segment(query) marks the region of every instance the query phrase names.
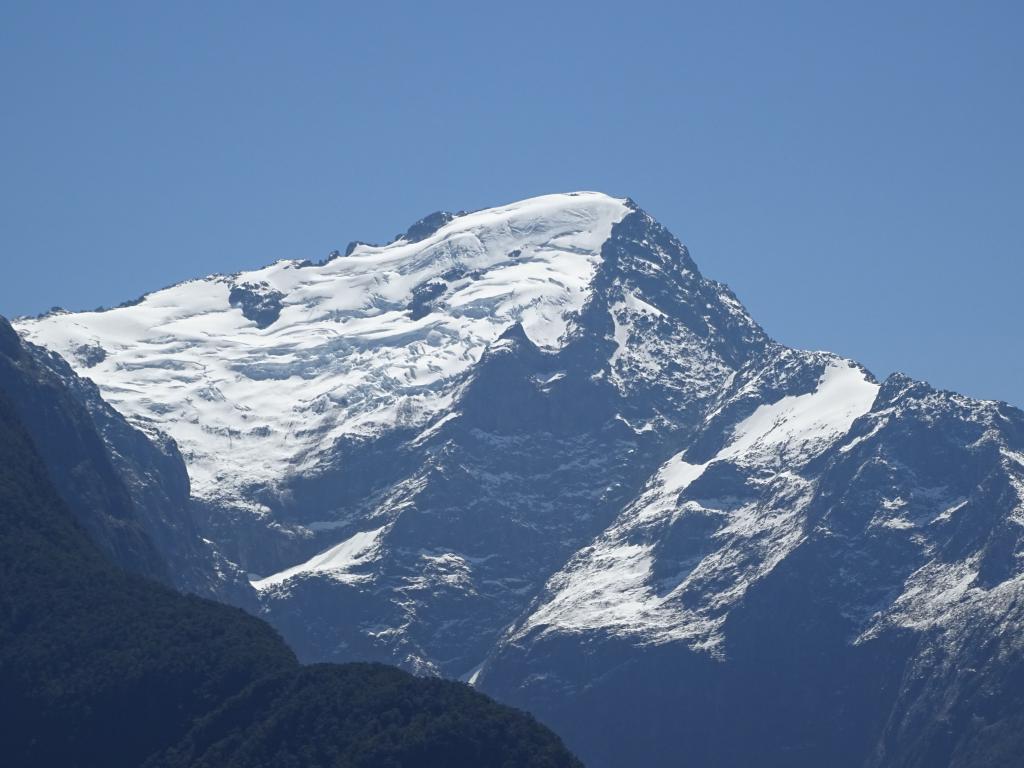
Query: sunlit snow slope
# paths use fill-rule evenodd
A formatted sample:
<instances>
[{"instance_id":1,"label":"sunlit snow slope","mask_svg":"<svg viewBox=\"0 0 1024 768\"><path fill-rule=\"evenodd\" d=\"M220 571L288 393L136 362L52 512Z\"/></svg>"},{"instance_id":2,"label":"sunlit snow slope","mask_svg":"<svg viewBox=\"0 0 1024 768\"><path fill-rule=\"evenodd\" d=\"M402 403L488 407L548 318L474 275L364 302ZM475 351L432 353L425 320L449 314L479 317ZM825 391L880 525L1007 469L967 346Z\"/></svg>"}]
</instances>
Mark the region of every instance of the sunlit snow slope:
<instances>
[{"instance_id":1,"label":"sunlit snow slope","mask_svg":"<svg viewBox=\"0 0 1024 768\"><path fill-rule=\"evenodd\" d=\"M547 196L456 217L418 242L403 238L387 246L356 245L350 253L317 265L283 260L260 270L190 281L146 295L136 304L104 311L49 316L20 322L17 328L31 340L59 352L99 385L105 398L132 420L154 423L176 439L188 464L195 496L238 498L237 489L315 467L319 453L343 434L373 434L389 427L419 424L449 405L457 379L511 323L520 321L531 340L543 348L558 348L570 315L585 303L602 246L614 224L628 212L625 201L592 192Z\"/></svg>"}]
</instances>

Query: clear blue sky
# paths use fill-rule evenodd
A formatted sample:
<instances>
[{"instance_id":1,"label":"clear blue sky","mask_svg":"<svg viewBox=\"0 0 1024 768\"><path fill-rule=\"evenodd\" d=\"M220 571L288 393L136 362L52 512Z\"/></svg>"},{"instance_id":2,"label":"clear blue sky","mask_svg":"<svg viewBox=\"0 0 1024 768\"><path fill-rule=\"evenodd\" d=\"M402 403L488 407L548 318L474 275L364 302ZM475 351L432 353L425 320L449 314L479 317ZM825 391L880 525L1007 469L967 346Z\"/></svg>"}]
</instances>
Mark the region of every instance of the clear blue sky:
<instances>
[{"instance_id":1,"label":"clear blue sky","mask_svg":"<svg viewBox=\"0 0 1024 768\"><path fill-rule=\"evenodd\" d=\"M383 241L433 209L475 209L545 192L590 189L631 196L683 239L706 274L729 283L773 337L794 346L829 349L859 359L881 376L895 369L968 394L1024 402L1024 3L582 3L50 3L7 0L0 7L0 152L0 314L113 304L188 277L256 266L281 258L318 258L354 239Z\"/></svg>"}]
</instances>

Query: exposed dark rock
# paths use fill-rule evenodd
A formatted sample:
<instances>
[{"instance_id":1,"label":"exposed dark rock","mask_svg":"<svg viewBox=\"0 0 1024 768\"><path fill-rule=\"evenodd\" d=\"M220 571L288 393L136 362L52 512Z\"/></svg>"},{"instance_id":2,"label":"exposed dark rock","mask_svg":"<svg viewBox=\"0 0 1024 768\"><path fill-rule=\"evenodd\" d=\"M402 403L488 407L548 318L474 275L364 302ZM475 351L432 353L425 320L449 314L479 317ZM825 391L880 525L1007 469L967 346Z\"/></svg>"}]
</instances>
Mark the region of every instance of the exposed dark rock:
<instances>
[{"instance_id":1,"label":"exposed dark rock","mask_svg":"<svg viewBox=\"0 0 1024 768\"><path fill-rule=\"evenodd\" d=\"M434 301L445 293L447 286L445 282L441 281L431 281L420 285L415 288L409 306L412 319L416 320L426 316L432 311L432 306Z\"/></svg>"},{"instance_id":2,"label":"exposed dark rock","mask_svg":"<svg viewBox=\"0 0 1024 768\"><path fill-rule=\"evenodd\" d=\"M258 284L245 283L232 286L229 295L229 301L232 306L240 308L244 316L253 322L261 329L268 327L278 320L283 307L282 302L284 294L271 288L266 282Z\"/></svg>"},{"instance_id":3,"label":"exposed dark rock","mask_svg":"<svg viewBox=\"0 0 1024 768\"><path fill-rule=\"evenodd\" d=\"M401 238L411 243L420 241L429 237L446 224L455 219L460 214L456 214L445 211L437 211L426 216L414 223Z\"/></svg>"}]
</instances>

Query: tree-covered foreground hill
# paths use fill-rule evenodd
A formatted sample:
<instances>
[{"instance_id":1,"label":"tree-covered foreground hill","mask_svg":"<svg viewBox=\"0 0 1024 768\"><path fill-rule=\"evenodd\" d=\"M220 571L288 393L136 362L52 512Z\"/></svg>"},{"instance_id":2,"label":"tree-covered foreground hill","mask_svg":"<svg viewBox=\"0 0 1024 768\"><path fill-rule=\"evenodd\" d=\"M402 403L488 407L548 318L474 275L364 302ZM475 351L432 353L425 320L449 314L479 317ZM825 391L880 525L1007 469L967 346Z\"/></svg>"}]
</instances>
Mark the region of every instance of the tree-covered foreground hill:
<instances>
[{"instance_id":1,"label":"tree-covered foreground hill","mask_svg":"<svg viewBox=\"0 0 1024 768\"><path fill-rule=\"evenodd\" d=\"M241 610L177 592L110 564L73 519L6 395L0 391L0 736L0 763L8 767L141 766L168 768L179 766L342 766L383 768L445 766L578 766L557 737L526 714L497 704L460 683L414 677L391 667L364 664L302 666L272 628Z\"/></svg>"}]
</instances>

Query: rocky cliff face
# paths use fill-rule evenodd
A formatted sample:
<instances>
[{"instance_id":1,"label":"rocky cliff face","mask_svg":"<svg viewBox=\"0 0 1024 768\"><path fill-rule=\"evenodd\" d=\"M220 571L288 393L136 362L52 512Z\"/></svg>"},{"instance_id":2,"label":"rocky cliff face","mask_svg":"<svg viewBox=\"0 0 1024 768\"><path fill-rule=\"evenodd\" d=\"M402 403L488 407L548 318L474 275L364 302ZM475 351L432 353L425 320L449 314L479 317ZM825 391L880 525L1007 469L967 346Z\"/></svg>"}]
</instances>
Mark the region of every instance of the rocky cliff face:
<instances>
[{"instance_id":1,"label":"rocky cliff face","mask_svg":"<svg viewBox=\"0 0 1024 768\"><path fill-rule=\"evenodd\" d=\"M1024 413L1004 404L972 401L896 375L881 383L855 363L830 354L789 349L772 342L727 288L702 276L682 244L630 201L583 193L543 197L473 214L433 214L388 246L357 245L321 264L282 262L251 273L192 281L107 312L52 315L18 324L21 334L64 355L129 421L168 432L182 448L194 489L191 507L202 535L249 573L263 610L305 659L372 659L466 680L551 722L590 765L981 765L1019 747L1019 679L1024 469Z\"/></svg>"},{"instance_id":2,"label":"rocky cliff face","mask_svg":"<svg viewBox=\"0 0 1024 768\"><path fill-rule=\"evenodd\" d=\"M181 589L255 607L254 595L241 570L225 559L211 542L200 537L190 513L189 478L175 441L157 431L134 426L103 400L95 383L76 374L61 356L20 339L7 321L0 317L0 385L42 457L57 490L78 521L107 557L126 569Z\"/></svg>"},{"instance_id":3,"label":"rocky cliff face","mask_svg":"<svg viewBox=\"0 0 1024 768\"><path fill-rule=\"evenodd\" d=\"M642 751L653 765L678 765L680 756L661 735L673 732L695 765L884 765L1011 764L1017 693L1005 683L1020 673L1019 619L1021 588L1022 413L1002 404L973 402L896 376L876 387L861 372L829 363L814 395L790 395L727 429L731 442L672 459L621 517L552 577L527 614L507 632L477 678L480 686L539 712L599 765L618 765ZM840 370L850 387L842 402L871 406L857 418L832 406ZM977 757L991 729L1002 752L996 763ZM813 439L797 428L814 415ZM838 419L827 434L817 413Z\"/></svg>"}]
</instances>

